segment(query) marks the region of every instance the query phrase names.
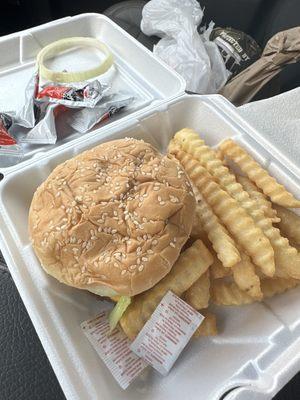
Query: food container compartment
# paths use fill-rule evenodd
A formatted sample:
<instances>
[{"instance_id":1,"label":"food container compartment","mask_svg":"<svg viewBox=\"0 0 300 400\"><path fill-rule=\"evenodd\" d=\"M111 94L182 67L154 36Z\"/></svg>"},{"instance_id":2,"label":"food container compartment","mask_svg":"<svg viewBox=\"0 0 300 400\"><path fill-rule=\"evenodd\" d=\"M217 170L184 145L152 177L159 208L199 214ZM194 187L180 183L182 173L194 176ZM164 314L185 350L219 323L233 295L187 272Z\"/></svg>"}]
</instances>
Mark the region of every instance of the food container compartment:
<instances>
[{"instance_id":1,"label":"food container compartment","mask_svg":"<svg viewBox=\"0 0 300 400\"><path fill-rule=\"evenodd\" d=\"M126 118L133 113L146 108L156 103L183 94L185 87L184 80L166 65L154 57L152 53L112 21L103 15L90 13L61 19L53 22L0 38L0 84L1 90L0 111L17 111L24 104L25 88L35 69L35 62L37 54L43 47L52 42L64 38L78 36L94 37L105 43L113 54L116 68L114 67L104 74L101 80L105 82L113 82L112 91L121 90L131 92L135 97L135 101L125 109L116 114L108 121L97 127L100 133L99 127L105 129L107 124L116 123ZM58 67L67 68L69 64L74 68L74 56L78 57L76 66L80 71L95 65L101 59L101 55L97 50L93 53L91 49L77 49L66 53L58 60L49 61L48 66L53 68ZM58 127L60 140L54 145L24 145L25 161L81 136L82 134L75 132L61 123Z\"/></svg>"},{"instance_id":2,"label":"food container compartment","mask_svg":"<svg viewBox=\"0 0 300 400\"><path fill-rule=\"evenodd\" d=\"M12 275L67 399L131 400L218 399L270 399L293 374L299 366L300 342L300 320L297 312L300 307L300 289L296 288L262 303L239 307L215 307L220 334L212 338L201 338L190 342L167 377L162 377L149 368L125 392L120 388L87 340L80 329L81 322L96 315L101 308L101 302L94 295L62 285L42 270L29 242L27 227L28 211L34 191L49 174L55 166L67 159L104 141L125 137L142 138L156 146L160 151L164 151L173 134L181 128L190 127L198 131L210 146L214 146L227 137L232 137L243 146L281 181L286 183L294 194L300 198L300 180L296 173L299 167L284 163L284 156L271 146L255 131L239 117L233 106L219 96L184 96L157 106L128 120L126 124L111 125L105 130L92 132L87 138L80 138L64 145L12 172L8 172L0 184L0 220L2 249Z\"/></svg>"}]
</instances>

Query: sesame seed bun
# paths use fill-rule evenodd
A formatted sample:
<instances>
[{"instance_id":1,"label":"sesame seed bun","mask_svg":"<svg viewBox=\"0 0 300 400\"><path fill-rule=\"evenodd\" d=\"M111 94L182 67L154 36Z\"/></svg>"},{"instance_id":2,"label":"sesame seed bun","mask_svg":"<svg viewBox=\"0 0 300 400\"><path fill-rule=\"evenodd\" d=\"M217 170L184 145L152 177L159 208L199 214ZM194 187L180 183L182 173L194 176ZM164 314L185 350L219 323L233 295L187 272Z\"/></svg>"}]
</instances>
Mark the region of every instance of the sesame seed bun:
<instances>
[{"instance_id":1,"label":"sesame seed bun","mask_svg":"<svg viewBox=\"0 0 300 400\"><path fill-rule=\"evenodd\" d=\"M29 214L29 231L35 252L46 272L65 284L106 296L119 295L133 296L150 288L163 278L171 269L190 233L194 217L195 200L190 183L183 169L175 159L162 155L148 143L133 139L123 139L104 143L71 159L56 167L47 179L34 194Z\"/></svg>"}]
</instances>

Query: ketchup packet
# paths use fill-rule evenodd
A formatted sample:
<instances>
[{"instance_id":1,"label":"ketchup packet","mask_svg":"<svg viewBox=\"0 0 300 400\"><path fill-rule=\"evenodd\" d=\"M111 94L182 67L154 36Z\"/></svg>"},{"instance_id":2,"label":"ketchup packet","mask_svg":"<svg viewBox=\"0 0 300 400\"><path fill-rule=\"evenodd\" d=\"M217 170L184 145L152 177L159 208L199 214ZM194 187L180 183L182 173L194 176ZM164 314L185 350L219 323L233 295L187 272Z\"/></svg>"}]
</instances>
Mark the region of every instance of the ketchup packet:
<instances>
[{"instance_id":1,"label":"ketchup packet","mask_svg":"<svg viewBox=\"0 0 300 400\"><path fill-rule=\"evenodd\" d=\"M131 94L123 92L119 92L117 93L113 93L107 96L104 96L102 100L93 108L83 108L67 118L67 123L75 130L79 132L84 133L93 128L95 125L108 119L128 105L133 102L134 98Z\"/></svg>"},{"instance_id":2,"label":"ketchup packet","mask_svg":"<svg viewBox=\"0 0 300 400\"><path fill-rule=\"evenodd\" d=\"M8 130L11 126L13 121L11 116L5 113L0 113L0 146L3 146L14 145L17 143L15 139L11 136L9 135Z\"/></svg>"},{"instance_id":3,"label":"ketchup packet","mask_svg":"<svg viewBox=\"0 0 300 400\"><path fill-rule=\"evenodd\" d=\"M102 311L98 316L82 323L81 328L91 344L112 374L115 379L122 388L126 389L133 380L146 368L147 364L132 352L129 347L131 342L119 328L115 328L113 332L109 335L110 329L108 318L109 311Z\"/></svg>"},{"instance_id":4,"label":"ketchup packet","mask_svg":"<svg viewBox=\"0 0 300 400\"><path fill-rule=\"evenodd\" d=\"M17 163L23 156L23 152L21 148L17 143L14 137L9 134L8 130L12 126L13 122L13 118L9 114L5 113L0 113L0 167L7 167Z\"/></svg>"},{"instance_id":5,"label":"ketchup packet","mask_svg":"<svg viewBox=\"0 0 300 400\"><path fill-rule=\"evenodd\" d=\"M169 291L164 297L152 315L131 345L130 348L136 355L140 357L146 362L163 375L167 375L180 354L191 338L193 334L204 319L203 315L198 312L171 291Z\"/></svg>"},{"instance_id":6,"label":"ketchup packet","mask_svg":"<svg viewBox=\"0 0 300 400\"><path fill-rule=\"evenodd\" d=\"M57 84L59 83L47 83L43 85L39 88L38 92L35 97L37 102L47 102L61 104L70 107L89 107L93 108L100 100L108 89L108 86L100 83L97 79L87 83Z\"/></svg>"}]
</instances>

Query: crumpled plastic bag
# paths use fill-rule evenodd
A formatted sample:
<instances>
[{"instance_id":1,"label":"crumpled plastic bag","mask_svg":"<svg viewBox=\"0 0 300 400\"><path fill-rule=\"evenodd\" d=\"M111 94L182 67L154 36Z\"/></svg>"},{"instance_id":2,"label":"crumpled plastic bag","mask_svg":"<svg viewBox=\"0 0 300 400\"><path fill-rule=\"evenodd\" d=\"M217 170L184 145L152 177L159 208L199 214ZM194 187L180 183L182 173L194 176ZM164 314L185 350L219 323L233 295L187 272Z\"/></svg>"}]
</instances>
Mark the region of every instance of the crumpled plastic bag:
<instances>
[{"instance_id":1,"label":"crumpled plastic bag","mask_svg":"<svg viewBox=\"0 0 300 400\"><path fill-rule=\"evenodd\" d=\"M209 25L208 29L199 34L196 27L201 23L203 16L203 12L199 4L196 0L151 0L144 6L142 16L141 29L147 36L155 35L162 38L154 47L153 52L182 76L186 82L186 90L201 94L208 94L217 93L225 84L230 74L226 69L225 64L217 46L214 42L210 41L209 37L214 25L211 21Z\"/></svg>"}]
</instances>

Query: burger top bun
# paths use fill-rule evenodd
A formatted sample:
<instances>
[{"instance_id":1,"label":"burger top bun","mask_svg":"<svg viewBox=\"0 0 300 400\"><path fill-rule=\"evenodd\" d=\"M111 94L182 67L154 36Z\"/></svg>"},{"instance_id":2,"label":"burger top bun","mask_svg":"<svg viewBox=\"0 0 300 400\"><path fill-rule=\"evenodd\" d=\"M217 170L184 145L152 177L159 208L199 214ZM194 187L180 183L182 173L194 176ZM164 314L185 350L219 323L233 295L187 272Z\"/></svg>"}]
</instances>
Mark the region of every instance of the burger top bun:
<instances>
[{"instance_id":1,"label":"burger top bun","mask_svg":"<svg viewBox=\"0 0 300 400\"><path fill-rule=\"evenodd\" d=\"M35 252L46 272L65 284L90 291L104 296L123 295L133 296L150 288L163 278L171 269L190 233L193 221L195 208L195 200L190 183L183 169L175 159L162 155L148 143L133 139L122 139L104 143L73 158L56 167L47 179L35 192L29 212L29 231Z\"/></svg>"}]
</instances>

